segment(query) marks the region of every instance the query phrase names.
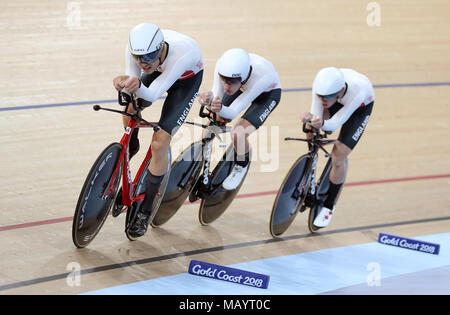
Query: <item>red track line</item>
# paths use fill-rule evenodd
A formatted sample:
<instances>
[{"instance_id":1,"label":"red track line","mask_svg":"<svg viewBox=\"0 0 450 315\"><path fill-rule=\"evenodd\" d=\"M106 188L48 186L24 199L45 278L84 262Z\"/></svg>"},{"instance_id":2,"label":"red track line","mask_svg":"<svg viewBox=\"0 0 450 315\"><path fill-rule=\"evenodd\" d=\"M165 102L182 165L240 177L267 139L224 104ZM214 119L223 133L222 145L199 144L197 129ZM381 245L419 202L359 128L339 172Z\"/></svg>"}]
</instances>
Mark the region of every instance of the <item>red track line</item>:
<instances>
[{"instance_id":1,"label":"red track line","mask_svg":"<svg viewBox=\"0 0 450 315\"><path fill-rule=\"evenodd\" d=\"M441 175L437 175L421 176L390 179L375 180L347 183L343 186L358 186L376 184L390 183L410 181L425 180L446 178L450 178L450 174L443 174ZM0 232L5 231L37 226L58 223L72 221L74 217L66 217L62 218L52 219L19 224L0 227ZM276 194L277 190L270 191L251 193L237 195L235 198L239 199L244 198L248 198ZM188 205L192 204L199 203L199 201L192 203L186 201L183 205Z\"/></svg>"},{"instance_id":2,"label":"red track line","mask_svg":"<svg viewBox=\"0 0 450 315\"><path fill-rule=\"evenodd\" d=\"M59 223L73 220L73 217L66 217L64 218L50 219L48 220L38 221L20 224L1 227L0 228L0 232L3 231L18 229L31 227L56 223Z\"/></svg>"},{"instance_id":3,"label":"red track line","mask_svg":"<svg viewBox=\"0 0 450 315\"><path fill-rule=\"evenodd\" d=\"M358 186L362 185L379 184L386 183L403 182L407 181L426 180L432 179L449 178L450 174L444 174L442 175L437 175L423 176L411 177L392 179L376 180L366 181L356 182L344 184L344 186Z\"/></svg>"}]
</instances>

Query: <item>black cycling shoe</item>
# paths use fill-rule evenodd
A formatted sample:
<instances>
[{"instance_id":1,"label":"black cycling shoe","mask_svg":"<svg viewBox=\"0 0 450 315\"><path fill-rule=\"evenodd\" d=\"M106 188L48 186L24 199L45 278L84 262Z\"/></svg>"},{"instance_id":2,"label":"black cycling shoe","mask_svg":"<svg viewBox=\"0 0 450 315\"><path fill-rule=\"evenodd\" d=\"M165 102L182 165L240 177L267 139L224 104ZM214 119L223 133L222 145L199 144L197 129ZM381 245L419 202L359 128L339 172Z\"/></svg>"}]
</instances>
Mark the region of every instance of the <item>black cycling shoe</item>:
<instances>
[{"instance_id":1,"label":"black cycling shoe","mask_svg":"<svg viewBox=\"0 0 450 315\"><path fill-rule=\"evenodd\" d=\"M135 220L130 228L129 227L128 234L133 238L137 238L143 236L146 232L147 231L150 220L150 215L147 215L141 212L138 212L136 216Z\"/></svg>"},{"instance_id":2,"label":"black cycling shoe","mask_svg":"<svg viewBox=\"0 0 450 315\"><path fill-rule=\"evenodd\" d=\"M152 175L149 170L147 175L145 178L145 192L146 196L142 202L136 205L137 209L136 208L137 213L133 223L132 224L127 233L131 238L135 238L143 236L147 231L151 216L153 203L155 198L157 194L161 183L165 175L157 176Z\"/></svg>"}]
</instances>

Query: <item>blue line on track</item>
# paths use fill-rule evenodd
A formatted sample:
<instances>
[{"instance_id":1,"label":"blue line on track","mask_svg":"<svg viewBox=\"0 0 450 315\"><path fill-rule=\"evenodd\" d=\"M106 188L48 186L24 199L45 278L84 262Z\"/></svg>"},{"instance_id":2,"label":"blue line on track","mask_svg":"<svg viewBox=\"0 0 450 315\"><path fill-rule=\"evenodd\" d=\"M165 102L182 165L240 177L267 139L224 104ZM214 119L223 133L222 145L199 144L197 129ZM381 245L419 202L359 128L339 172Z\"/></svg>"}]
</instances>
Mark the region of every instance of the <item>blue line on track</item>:
<instances>
[{"instance_id":1,"label":"blue line on track","mask_svg":"<svg viewBox=\"0 0 450 315\"><path fill-rule=\"evenodd\" d=\"M112 99L110 100L105 100L87 101L81 102L63 103L47 104L29 105L25 106L5 107L0 108L0 112L5 111L11 111L42 108L61 107L71 106L88 105L96 104L113 103L117 102L117 99ZM423 83L413 83L391 84L382 84L374 85L374 88L390 88L413 87L419 87L442 86L450 86L450 82L427 82ZM282 92L300 92L311 91L311 88L294 88L290 89L283 89ZM164 97L159 98L164 100Z\"/></svg>"}]
</instances>

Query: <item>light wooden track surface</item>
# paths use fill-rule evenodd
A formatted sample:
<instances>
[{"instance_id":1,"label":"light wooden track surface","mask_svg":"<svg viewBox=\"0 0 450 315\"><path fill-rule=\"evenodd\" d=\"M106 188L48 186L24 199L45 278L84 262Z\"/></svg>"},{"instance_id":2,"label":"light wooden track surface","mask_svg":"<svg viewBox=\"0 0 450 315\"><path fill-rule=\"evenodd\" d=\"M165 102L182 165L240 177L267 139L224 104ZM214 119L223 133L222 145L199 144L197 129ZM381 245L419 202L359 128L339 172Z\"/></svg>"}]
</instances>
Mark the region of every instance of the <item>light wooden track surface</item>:
<instances>
[{"instance_id":1,"label":"light wooden track surface","mask_svg":"<svg viewBox=\"0 0 450 315\"><path fill-rule=\"evenodd\" d=\"M46 2L20 0L0 3L0 40L3 44L0 53L0 110L0 144L0 286L18 284L13 288L1 290L0 294L72 294L184 272L191 258L223 265L328 248L376 241L378 233L383 231L408 237L447 232L450 228L450 142L449 109L450 79L450 1L378 1L381 11L381 26L367 25L368 1L157 1L79 1L74 3L52 0ZM252 141L258 155L237 198L221 218L208 227L200 226L197 218L198 204L186 205L164 226L151 230L139 241L129 242L123 232L125 216L108 218L101 232L88 248L77 250L71 240L71 219L83 181L96 157L107 144L120 139L123 130L119 115L91 110L96 101L116 99L112 78L124 72L124 49L129 31L134 25L146 21L189 35L200 44L205 62L204 78L201 91L210 90L215 62L224 51L233 47L241 47L271 60L279 73L284 91L279 105ZM282 141L286 136L301 137L299 114L310 109L311 91L290 89L309 89L318 69L330 65L354 69L368 76L375 86L376 99L372 116L362 139L350 156L347 181L331 225L319 237L307 237L306 214L298 216L285 236L306 235L279 242L270 242L269 219L276 190L295 159L306 151L306 145ZM64 277L46 278L67 273L67 264L78 262L83 270L150 258L161 257L154 262L126 267L112 268L83 275L82 286L69 287ZM193 140L194 129L186 125L174 141L174 156ZM141 152L132 160L134 168L143 157L152 132L140 132ZM158 121L162 100L144 112L144 118ZM167 255L218 247L224 249L162 260ZM88 102L84 105L18 109L26 105L72 104L77 102ZM190 121L196 119L199 104L195 104L189 116ZM79 7L80 25L67 25L77 14ZM396 84L417 84L417 86L396 87ZM102 106L118 107L114 102ZM234 248L226 247L234 244L245 244ZM444 83L436 86L426 83Z\"/></svg>"}]
</instances>

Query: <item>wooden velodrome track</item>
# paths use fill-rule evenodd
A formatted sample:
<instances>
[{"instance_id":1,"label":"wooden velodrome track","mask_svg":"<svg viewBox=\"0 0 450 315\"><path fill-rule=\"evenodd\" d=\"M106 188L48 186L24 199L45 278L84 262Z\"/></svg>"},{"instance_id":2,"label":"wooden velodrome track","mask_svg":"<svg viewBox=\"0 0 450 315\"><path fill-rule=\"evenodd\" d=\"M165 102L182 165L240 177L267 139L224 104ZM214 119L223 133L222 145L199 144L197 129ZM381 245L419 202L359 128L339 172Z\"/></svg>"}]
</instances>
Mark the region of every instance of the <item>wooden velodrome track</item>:
<instances>
[{"instance_id":1,"label":"wooden velodrome track","mask_svg":"<svg viewBox=\"0 0 450 315\"><path fill-rule=\"evenodd\" d=\"M185 272L191 258L223 265L316 250L376 241L378 233L382 231L407 237L450 232L450 129L448 115L450 87L450 3L446 0L420 1L414 0L378 1L381 16L380 26L370 26L367 22L369 1L191 1L155 0L119 1L115 0L66 2L20 0L0 3L1 76L0 95L1 148L0 180L0 294L74 294L132 282ZM129 31L134 25L146 21L190 35L201 46L205 64L205 72L201 92L210 89L215 62L222 52L233 47L241 47L268 58L277 68L284 90L280 104L264 125L266 134L258 133L251 139L259 158L254 160L245 184L226 213L209 227L200 226L197 218L198 204L186 205L163 227L152 229L139 241L129 242L123 232L125 216L108 219L98 237L85 249L75 249L71 239L71 218L85 177L96 157L107 144L119 140L122 134L121 119L118 115L92 111L92 105L102 100L112 100L101 105L117 108L115 91L112 86L112 77L124 73L124 49ZM282 141L287 136L300 137L299 113L310 109L312 79L319 69L330 65L354 69L367 75L375 86L376 99L373 114L361 141L350 156L347 182L331 225L316 237L308 237L306 214L298 216L282 241L270 243L269 218L276 191L289 168L298 156L305 152L307 145ZM77 262L84 272L81 286L68 286L65 275L71 262ZM174 156L192 141L193 128L186 126L174 140ZM135 169L142 157L152 132L140 132L141 151L133 160ZM146 119L158 121L162 101L143 112ZM197 119L198 107L196 102L189 116L189 120ZM143 264L127 264L145 259L149 259Z\"/></svg>"}]
</instances>

